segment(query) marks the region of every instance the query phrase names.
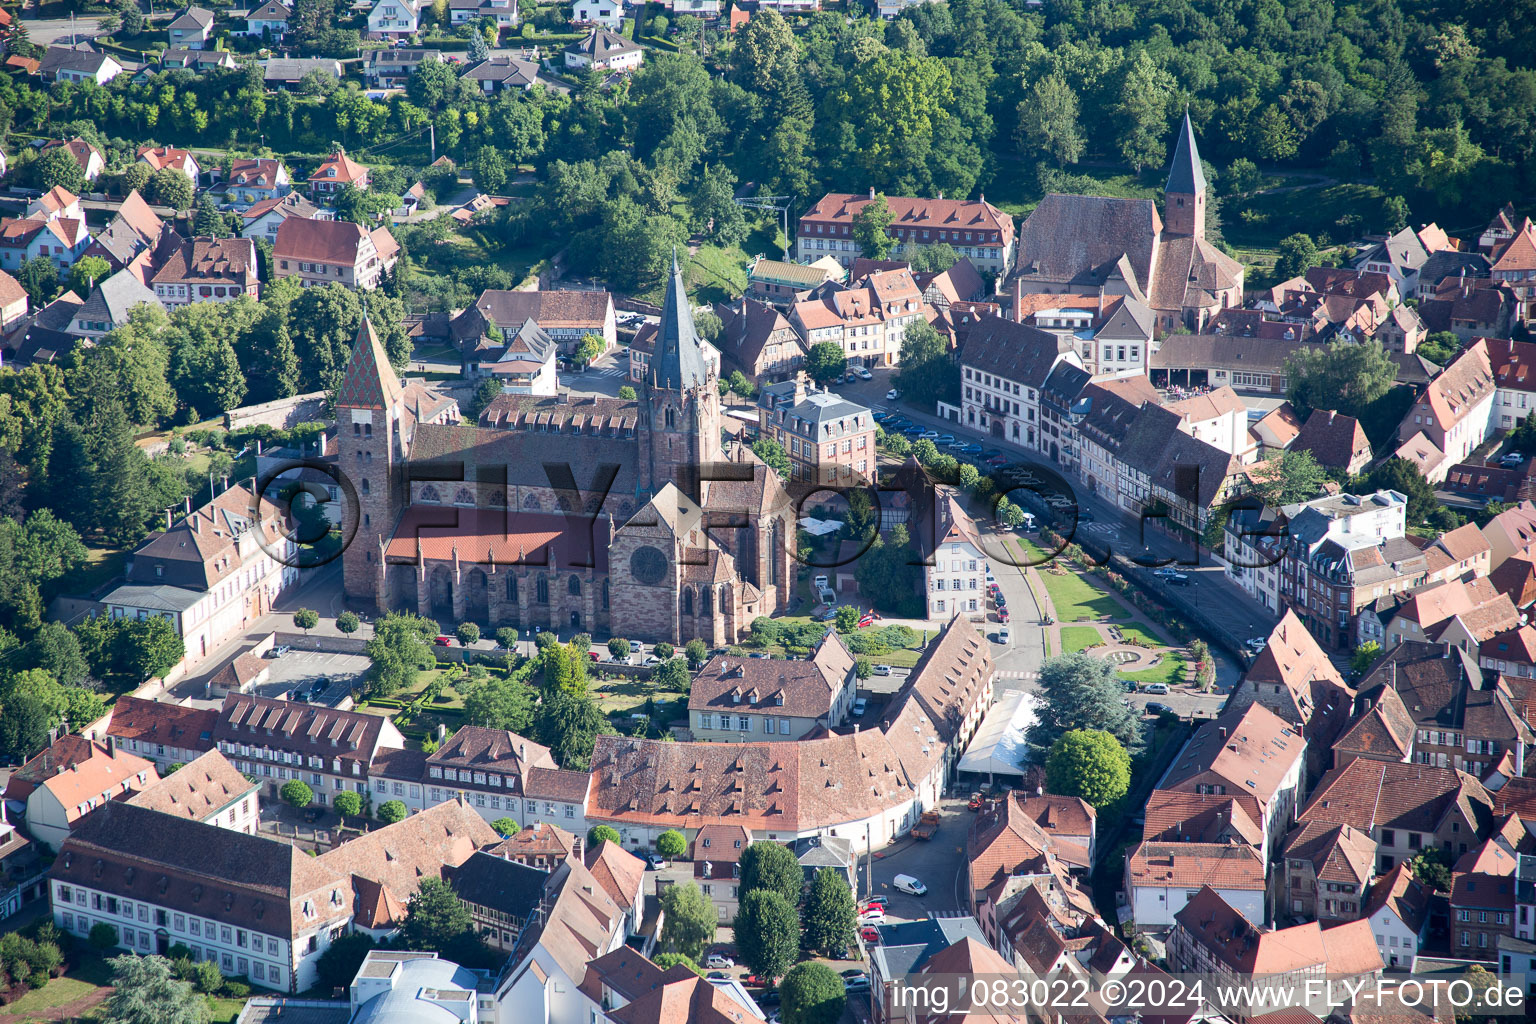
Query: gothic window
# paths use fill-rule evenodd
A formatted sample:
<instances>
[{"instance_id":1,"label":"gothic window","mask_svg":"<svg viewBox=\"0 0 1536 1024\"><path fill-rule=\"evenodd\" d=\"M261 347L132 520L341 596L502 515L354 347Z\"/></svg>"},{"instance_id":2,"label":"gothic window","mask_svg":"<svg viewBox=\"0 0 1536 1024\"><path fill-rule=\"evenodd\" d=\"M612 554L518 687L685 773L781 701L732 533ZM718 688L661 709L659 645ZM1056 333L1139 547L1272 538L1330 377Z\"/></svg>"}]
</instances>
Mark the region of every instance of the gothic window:
<instances>
[{"instance_id":1,"label":"gothic window","mask_svg":"<svg viewBox=\"0 0 1536 1024\"><path fill-rule=\"evenodd\" d=\"M601 504L601 498L597 496L592 496L587 499L584 504L584 511L588 514L594 515L600 510Z\"/></svg>"},{"instance_id":2,"label":"gothic window","mask_svg":"<svg viewBox=\"0 0 1536 1024\"><path fill-rule=\"evenodd\" d=\"M621 518L626 519L631 515L633 510L631 502L626 500L621 503L619 510Z\"/></svg>"},{"instance_id":3,"label":"gothic window","mask_svg":"<svg viewBox=\"0 0 1536 1024\"><path fill-rule=\"evenodd\" d=\"M370 485L368 479L363 478L360 483L360 489L362 494L367 495L371 493Z\"/></svg>"},{"instance_id":4,"label":"gothic window","mask_svg":"<svg viewBox=\"0 0 1536 1024\"><path fill-rule=\"evenodd\" d=\"M701 592L701 615L708 616L712 614L712 588L706 587Z\"/></svg>"},{"instance_id":5,"label":"gothic window","mask_svg":"<svg viewBox=\"0 0 1536 1024\"><path fill-rule=\"evenodd\" d=\"M423 486L420 492L420 500L424 502L440 502L440 496L436 488L430 484Z\"/></svg>"},{"instance_id":6,"label":"gothic window","mask_svg":"<svg viewBox=\"0 0 1536 1024\"><path fill-rule=\"evenodd\" d=\"M767 584L776 585L778 581L778 561L780 542L780 523L776 518L771 525L770 546L770 552L767 561Z\"/></svg>"},{"instance_id":7,"label":"gothic window","mask_svg":"<svg viewBox=\"0 0 1536 1024\"><path fill-rule=\"evenodd\" d=\"M466 487L459 487L456 492L454 500L455 504L474 505L475 501L473 493Z\"/></svg>"},{"instance_id":8,"label":"gothic window","mask_svg":"<svg viewBox=\"0 0 1536 1024\"><path fill-rule=\"evenodd\" d=\"M542 575L537 579L536 592L536 596L538 603L545 604L549 604L549 586L547 578Z\"/></svg>"},{"instance_id":9,"label":"gothic window","mask_svg":"<svg viewBox=\"0 0 1536 1024\"><path fill-rule=\"evenodd\" d=\"M674 419L674 410L669 406L665 411L665 427L669 429L673 428L675 424Z\"/></svg>"},{"instance_id":10,"label":"gothic window","mask_svg":"<svg viewBox=\"0 0 1536 1024\"><path fill-rule=\"evenodd\" d=\"M509 573L507 577L506 588L506 597L508 601L514 602L518 600L518 585L516 576Z\"/></svg>"},{"instance_id":11,"label":"gothic window","mask_svg":"<svg viewBox=\"0 0 1536 1024\"><path fill-rule=\"evenodd\" d=\"M540 500L536 494L529 494L525 499L522 506L526 509L538 510L541 506Z\"/></svg>"},{"instance_id":12,"label":"gothic window","mask_svg":"<svg viewBox=\"0 0 1536 1024\"><path fill-rule=\"evenodd\" d=\"M691 589L684 590L684 614L690 616L694 615L694 608L693 593Z\"/></svg>"},{"instance_id":13,"label":"gothic window","mask_svg":"<svg viewBox=\"0 0 1536 1024\"><path fill-rule=\"evenodd\" d=\"M492 492L489 496L489 503L494 506L501 506L505 505L506 497L504 493L499 489Z\"/></svg>"},{"instance_id":14,"label":"gothic window","mask_svg":"<svg viewBox=\"0 0 1536 1024\"><path fill-rule=\"evenodd\" d=\"M570 577L568 584L568 593L572 596L581 596L581 582L578 576L574 575Z\"/></svg>"},{"instance_id":15,"label":"gothic window","mask_svg":"<svg viewBox=\"0 0 1536 1024\"><path fill-rule=\"evenodd\" d=\"M571 511L571 503L568 497L562 495L557 499L556 506L558 510L565 512Z\"/></svg>"},{"instance_id":16,"label":"gothic window","mask_svg":"<svg viewBox=\"0 0 1536 1024\"><path fill-rule=\"evenodd\" d=\"M602 585L602 608L606 611L609 607L609 582L605 579Z\"/></svg>"}]
</instances>

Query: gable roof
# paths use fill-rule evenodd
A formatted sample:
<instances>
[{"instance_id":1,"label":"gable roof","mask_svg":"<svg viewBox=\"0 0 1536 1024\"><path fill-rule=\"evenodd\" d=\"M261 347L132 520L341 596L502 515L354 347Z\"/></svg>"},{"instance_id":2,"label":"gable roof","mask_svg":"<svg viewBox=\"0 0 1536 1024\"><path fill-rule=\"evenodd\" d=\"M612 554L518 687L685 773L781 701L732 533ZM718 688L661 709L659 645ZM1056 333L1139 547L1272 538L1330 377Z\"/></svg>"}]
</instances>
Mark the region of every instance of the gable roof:
<instances>
[{"instance_id":1,"label":"gable roof","mask_svg":"<svg viewBox=\"0 0 1536 1024\"><path fill-rule=\"evenodd\" d=\"M1357 759L1324 775L1298 819L1303 822L1317 821L1344 824L1366 831L1382 827L1434 833L1447 816L1459 810L1470 822L1491 822L1493 801L1478 779L1454 769Z\"/></svg>"},{"instance_id":2,"label":"gable roof","mask_svg":"<svg viewBox=\"0 0 1536 1024\"><path fill-rule=\"evenodd\" d=\"M1356 418L1330 410L1314 409L1294 440L1293 447L1297 450L1310 450L1317 461L1327 468L1355 468L1360 460L1369 460L1372 450L1363 428Z\"/></svg>"},{"instance_id":3,"label":"gable roof","mask_svg":"<svg viewBox=\"0 0 1536 1024\"><path fill-rule=\"evenodd\" d=\"M213 729L218 717L216 709L194 707L167 701L158 701L124 694L114 703L107 731L108 735L119 741L133 740L142 744L158 744L190 750L211 750L213 746Z\"/></svg>"},{"instance_id":4,"label":"gable roof","mask_svg":"<svg viewBox=\"0 0 1536 1024\"><path fill-rule=\"evenodd\" d=\"M1152 200L1128 199L1048 193L1026 219L1020 231L1015 276L1020 287L1033 287L1032 282L1071 284L1078 290L1094 290L1111 279L1124 278L1137 299L1145 301L1151 289L1154 252L1163 225Z\"/></svg>"},{"instance_id":5,"label":"gable roof","mask_svg":"<svg viewBox=\"0 0 1536 1024\"><path fill-rule=\"evenodd\" d=\"M1241 710L1230 711L1200 727L1165 774L1160 788L1177 789L1190 786L1207 775L1224 780L1234 793L1246 794L1265 804L1274 799L1285 779L1304 754L1305 741L1271 710L1255 703Z\"/></svg>"},{"instance_id":6,"label":"gable roof","mask_svg":"<svg viewBox=\"0 0 1536 1024\"><path fill-rule=\"evenodd\" d=\"M1412 874L1407 862L1400 863L1373 885L1362 909L1362 917L1369 918L1385 908L1391 912L1416 933L1422 929L1427 920L1431 895L1430 890Z\"/></svg>"},{"instance_id":7,"label":"gable roof","mask_svg":"<svg viewBox=\"0 0 1536 1024\"><path fill-rule=\"evenodd\" d=\"M366 229L350 221L309 219L297 216L289 216L281 222L274 241L274 256L279 259L321 262L354 266L364 239L372 237Z\"/></svg>"},{"instance_id":8,"label":"gable roof","mask_svg":"<svg viewBox=\"0 0 1536 1024\"><path fill-rule=\"evenodd\" d=\"M251 795L257 788L257 784L249 780L217 750L209 750L170 775L163 778L128 798L128 802L139 806L200 821L206 820L239 799Z\"/></svg>"}]
</instances>

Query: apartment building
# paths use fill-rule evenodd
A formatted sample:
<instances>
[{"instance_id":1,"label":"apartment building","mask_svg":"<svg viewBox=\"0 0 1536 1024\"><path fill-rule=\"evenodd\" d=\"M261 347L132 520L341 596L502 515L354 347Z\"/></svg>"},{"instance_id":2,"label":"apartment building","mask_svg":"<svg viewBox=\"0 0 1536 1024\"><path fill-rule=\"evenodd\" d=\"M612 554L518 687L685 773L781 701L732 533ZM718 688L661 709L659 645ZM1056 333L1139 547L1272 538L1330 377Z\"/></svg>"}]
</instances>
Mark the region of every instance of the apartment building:
<instances>
[{"instance_id":1,"label":"apartment building","mask_svg":"<svg viewBox=\"0 0 1536 1024\"><path fill-rule=\"evenodd\" d=\"M1042 448L1040 392L1054 366L1064 361L1080 368L1082 364L1071 345L1049 331L986 314L957 320L956 333L962 380L960 419L967 426L989 432L993 437L1032 448Z\"/></svg>"},{"instance_id":2,"label":"apartment building","mask_svg":"<svg viewBox=\"0 0 1536 1024\"><path fill-rule=\"evenodd\" d=\"M829 281L790 305L789 320L808 348L827 341L839 345L852 365L870 367L898 365L902 342L907 329L920 320L930 322L936 317L908 268L874 271L846 286Z\"/></svg>"},{"instance_id":3,"label":"apartment building","mask_svg":"<svg viewBox=\"0 0 1536 1024\"><path fill-rule=\"evenodd\" d=\"M242 296L256 297L259 289L258 263L255 242L248 238L195 238L161 246L155 253L154 261L157 265L149 283L160 303L169 310L195 302L230 302Z\"/></svg>"},{"instance_id":4,"label":"apartment building","mask_svg":"<svg viewBox=\"0 0 1536 1024\"><path fill-rule=\"evenodd\" d=\"M1381 878L1372 886L1361 915L1370 922L1380 955L1387 967L1405 967L1412 971L1419 950L1428 938L1430 919L1429 909L1432 890L1413 875L1407 864L1399 864Z\"/></svg>"},{"instance_id":5,"label":"apartment building","mask_svg":"<svg viewBox=\"0 0 1536 1024\"><path fill-rule=\"evenodd\" d=\"M275 278L297 277L302 287L321 287L334 282L353 289L374 289L397 262L400 247L386 227L381 226L370 231L352 222L335 220L313 220L290 216L281 221L275 236L273 258Z\"/></svg>"},{"instance_id":6,"label":"apartment building","mask_svg":"<svg viewBox=\"0 0 1536 1024\"><path fill-rule=\"evenodd\" d=\"M932 555L924 566L929 620L946 621L957 616L973 620L985 614L987 594L986 576L989 570L989 563L974 522L961 506L952 490L945 487L934 502L937 519ZM926 547L926 538L918 538L919 544Z\"/></svg>"},{"instance_id":7,"label":"apartment building","mask_svg":"<svg viewBox=\"0 0 1536 1024\"><path fill-rule=\"evenodd\" d=\"M830 631L806 660L776 660L717 655L705 664L694 680L688 700L689 727L696 739L724 742L743 742L760 739L797 740L816 730L838 728L847 721L856 693L855 660L837 634Z\"/></svg>"},{"instance_id":8,"label":"apartment building","mask_svg":"<svg viewBox=\"0 0 1536 1024\"><path fill-rule=\"evenodd\" d=\"M213 730L218 720L217 710L137 697L125 693L113 705L107 733L122 749L153 762L163 776L171 764L187 764L214 748Z\"/></svg>"},{"instance_id":9,"label":"apartment building","mask_svg":"<svg viewBox=\"0 0 1536 1024\"><path fill-rule=\"evenodd\" d=\"M90 815L104 806L150 786L159 777L153 764L145 759L118 749L110 736L104 744L91 741L85 750L59 764L56 770L44 773L26 798L26 823L34 839L49 850L57 851L68 836ZM38 757L49 760L53 755L46 751Z\"/></svg>"},{"instance_id":10,"label":"apartment building","mask_svg":"<svg viewBox=\"0 0 1536 1024\"><path fill-rule=\"evenodd\" d=\"M793 379L762 387L757 400L759 436L779 442L790 459L793 480L819 483L856 482L871 479L877 463L875 444L876 425L869 409L828 391L817 391L801 371Z\"/></svg>"},{"instance_id":11,"label":"apartment building","mask_svg":"<svg viewBox=\"0 0 1536 1024\"><path fill-rule=\"evenodd\" d=\"M1495 379L1487 340L1479 339L1470 344L1438 375L1431 381L1400 423L1397 434L1398 441L1406 446L1422 436L1422 442L1430 446L1433 454L1428 458L1426 476L1432 484L1443 480L1450 467L1465 460L1472 450L1481 444L1496 421L1498 384Z\"/></svg>"},{"instance_id":12,"label":"apartment building","mask_svg":"<svg viewBox=\"0 0 1536 1024\"><path fill-rule=\"evenodd\" d=\"M1017 241L1012 218L985 201L984 194L975 200L884 196L892 220L886 232L896 241L892 258L909 259L920 248L942 242L951 245L961 256L969 258L978 269L1000 280L1012 270L1017 254ZM845 267L861 254L852 232L853 219L877 195L871 188L867 196L836 193L827 194L801 216L796 239L796 260L807 264L829 254Z\"/></svg>"},{"instance_id":13,"label":"apartment building","mask_svg":"<svg viewBox=\"0 0 1536 1024\"><path fill-rule=\"evenodd\" d=\"M329 805L338 792L368 793L368 768L382 750L405 748L404 739L391 721L381 716L232 692L226 697L213 733L217 749L234 762L239 771L262 780L264 797L277 798L284 783L297 778L311 787L317 805Z\"/></svg>"}]
</instances>

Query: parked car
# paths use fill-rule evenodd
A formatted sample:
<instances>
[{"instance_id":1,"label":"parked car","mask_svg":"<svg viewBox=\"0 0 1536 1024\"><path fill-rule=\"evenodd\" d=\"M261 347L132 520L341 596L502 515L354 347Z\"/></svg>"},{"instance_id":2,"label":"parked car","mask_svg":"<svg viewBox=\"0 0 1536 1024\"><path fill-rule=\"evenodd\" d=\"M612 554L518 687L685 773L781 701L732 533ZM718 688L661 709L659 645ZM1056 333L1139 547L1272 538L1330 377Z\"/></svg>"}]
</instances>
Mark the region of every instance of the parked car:
<instances>
[{"instance_id":1,"label":"parked car","mask_svg":"<svg viewBox=\"0 0 1536 1024\"><path fill-rule=\"evenodd\" d=\"M874 410L872 413L872 419L877 423L883 424L891 418L890 414L881 410Z\"/></svg>"},{"instance_id":2,"label":"parked car","mask_svg":"<svg viewBox=\"0 0 1536 1024\"><path fill-rule=\"evenodd\" d=\"M919 439L922 440L937 441L940 436L938 432L930 429L924 429L919 435Z\"/></svg>"},{"instance_id":3,"label":"parked car","mask_svg":"<svg viewBox=\"0 0 1536 1024\"><path fill-rule=\"evenodd\" d=\"M1174 709L1167 705L1159 702L1148 702L1145 706L1145 712L1152 715L1171 714L1175 714Z\"/></svg>"},{"instance_id":4,"label":"parked car","mask_svg":"<svg viewBox=\"0 0 1536 1024\"><path fill-rule=\"evenodd\" d=\"M320 696L331 686L332 680L327 676L321 676L315 680L310 689L310 694L311 698Z\"/></svg>"},{"instance_id":5,"label":"parked car","mask_svg":"<svg viewBox=\"0 0 1536 1024\"><path fill-rule=\"evenodd\" d=\"M954 443L956 439L953 434L943 434L937 436L935 440L936 444L944 446L947 446Z\"/></svg>"},{"instance_id":6,"label":"parked car","mask_svg":"<svg viewBox=\"0 0 1536 1024\"><path fill-rule=\"evenodd\" d=\"M267 653L266 657L271 658L278 658L290 652L292 648L288 645L277 645L270 649Z\"/></svg>"},{"instance_id":7,"label":"parked car","mask_svg":"<svg viewBox=\"0 0 1536 1024\"><path fill-rule=\"evenodd\" d=\"M752 659L767 659L771 656L765 652L752 652L747 656Z\"/></svg>"},{"instance_id":8,"label":"parked car","mask_svg":"<svg viewBox=\"0 0 1536 1024\"><path fill-rule=\"evenodd\" d=\"M734 960L721 954L710 954L706 962L706 967L716 969L730 969L736 966Z\"/></svg>"},{"instance_id":9,"label":"parked car","mask_svg":"<svg viewBox=\"0 0 1536 1024\"><path fill-rule=\"evenodd\" d=\"M1267 638L1262 636L1256 636L1245 641L1245 646L1257 652L1262 652L1267 646Z\"/></svg>"},{"instance_id":10,"label":"parked car","mask_svg":"<svg viewBox=\"0 0 1536 1024\"><path fill-rule=\"evenodd\" d=\"M986 459L985 461L987 465L998 467L1005 465L1007 460L999 454Z\"/></svg>"},{"instance_id":11,"label":"parked car","mask_svg":"<svg viewBox=\"0 0 1536 1024\"><path fill-rule=\"evenodd\" d=\"M667 862L658 853L649 853L645 855L649 870L661 870L667 866Z\"/></svg>"},{"instance_id":12,"label":"parked car","mask_svg":"<svg viewBox=\"0 0 1536 1024\"><path fill-rule=\"evenodd\" d=\"M873 378L873 374L865 367L860 367L855 371L861 380L870 380Z\"/></svg>"},{"instance_id":13,"label":"parked car","mask_svg":"<svg viewBox=\"0 0 1536 1024\"><path fill-rule=\"evenodd\" d=\"M925 896L928 891L927 886L914 876L903 874L897 874L893 880L893 887L898 891L915 896Z\"/></svg>"},{"instance_id":14,"label":"parked car","mask_svg":"<svg viewBox=\"0 0 1536 1024\"><path fill-rule=\"evenodd\" d=\"M436 646L451 647L453 642L451 637L444 635L440 635L436 637L434 642Z\"/></svg>"},{"instance_id":15,"label":"parked car","mask_svg":"<svg viewBox=\"0 0 1536 1024\"><path fill-rule=\"evenodd\" d=\"M869 944L878 944L880 940L880 934L878 928L872 925L866 925L861 928L860 934L863 941Z\"/></svg>"},{"instance_id":16,"label":"parked car","mask_svg":"<svg viewBox=\"0 0 1536 1024\"><path fill-rule=\"evenodd\" d=\"M1091 510L1084 508L1079 508L1077 516L1078 523L1088 523L1095 522L1096 518L1094 514Z\"/></svg>"},{"instance_id":17,"label":"parked car","mask_svg":"<svg viewBox=\"0 0 1536 1024\"><path fill-rule=\"evenodd\" d=\"M867 702L866 698L860 697L856 697L852 707L852 713L854 717L862 717L865 713L867 709Z\"/></svg>"},{"instance_id":18,"label":"parked car","mask_svg":"<svg viewBox=\"0 0 1536 1024\"><path fill-rule=\"evenodd\" d=\"M871 987L871 982L867 974L862 973L856 978L845 979L845 990L849 993L859 993L868 992Z\"/></svg>"},{"instance_id":19,"label":"parked car","mask_svg":"<svg viewBox=\"0 0 1536 1024\"><path fill-rule=\"evenodd\" d=\"M1165 566L1154 570L1153 576L1160 578L1166 578L1174 576L1181 575L1180 571L1174 568Z\"/></svg>"},{"instance_id":20,"label":"parked car","mask_svg":"<svg viewBox=\"0 0 1536 1024\"><path fill-rule=\"evenodd\" d=\"M883 895L874 895L866 899L861 909L868 909L871 907L878 906L883 908L888 906L888 898Z\"/></svg>"},{"instance_id":21,"label":"parked car","mask_svg":"<svg viewBox=\"0 0 1536 1024\"><path fill-rule=\"evenodd\" d=\"M1171 586L1184 587L1189 585L1190 581L1188 574L1182 573L1178 573L1165 578L1165 582Z\"/></svg>"},{"instance_id":22,"label":"parked car","mask_svg":"<svg viewBox=\"0 0 1536 1024\"><path fill-rule=\"evenodd\" d=\"M893 673L891 666L886 664L876 664L873 669L873 674L879 676L889 676Z\"/></svg>"},{"instance_id":23,"label":"parked car","mask_svg":"<svg viewBox=\"0 0 1536 1024\"><path fill-rule=\"evenodd\" d=\"M864 976L865 972L863 969L848 969L840 972L840 976L846 980Z\"/></svg>"},{"instance_id":24,"label":"parked car","mask_svg":"<svg viewBox=\"0 0 1536 1024\"><path fill-rule=\"evenodd\" d=\"M307 693L300 689L295 689L288 695L290 701L298 703L309 703L309 697Z\"/></svg>"},{"instance_id":25,"label":"parked car","mask_svg":"<svg viewBox=\"0 0 1536 1024\"><path fill-rule=\"evenodd\" d=\"M896 389L890 389L886 394L886 400L891 401L899 400L901 396L901 392Z\"/></svg>"},{"instance_id":26,"label":"parked car","mask_svg":"<svg viewBox=\"0 0 1536 1024\"><path fill-rule=\"evenodd\" d=\"M1004 608L999 608L997 614L1001 623L1007 624L1010 620L1010 614L1007 608L1003 607ZM1007 642L1005 634L1003 642Z\"/></svg>"},{"instance_id":27,"label":"parked car","mask_svg":"<svg viewBox=\"0 0 1536 1024\"><path fill-rule=\"evenodd\" d=\"M1148 684L1144 687L1143 692L1151 694L1162 695L1170 694L1170 689L1166 684L1153 682Z\"/></svg>"},{"instance_id":28,"label":"parked car","mask_svg":"<svg viewBox=\"0 0 1536 1024\"><path fill-rule=\"evenodd\" d=\"M726 980L730 976L722 971L710 971L706 977L710 980Z\"/></svg>"},{"instance_id":29,"label":"parked car","mask_svg":"<svg viewBox=\"0 0 1536 1024\"><path fill-rule=\"evenodd\" d=\"M912 424L902 429L902 433L907 436L918 437L927 432L925 428L920 425Z\"/></svg>"},{"instance_id":30,"label":"parked car","mask_svg":"<svg viewBox=\"0 0 1536 1024\"><path fill-rule=\"evenodd\" d=\"M883 908L875 907L865 911L860 916L860 923L871 925L884 923L885 914Z\"/></svg>"}]
</instances>

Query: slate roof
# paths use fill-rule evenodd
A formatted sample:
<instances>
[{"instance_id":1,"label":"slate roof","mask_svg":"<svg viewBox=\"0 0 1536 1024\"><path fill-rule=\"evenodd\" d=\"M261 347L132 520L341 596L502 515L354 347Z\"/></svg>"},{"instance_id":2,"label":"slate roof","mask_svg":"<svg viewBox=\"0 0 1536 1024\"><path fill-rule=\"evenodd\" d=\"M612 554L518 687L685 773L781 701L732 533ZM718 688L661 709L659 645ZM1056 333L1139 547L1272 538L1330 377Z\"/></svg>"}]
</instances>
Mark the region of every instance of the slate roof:
<instances>
[{"instance_id":1,"label":"slate roof","mask_svg":"<svg viewBox=\"0 0 1536 1024\"><path fill-rule=\"evenodd\" d=\"M527 919L543 897L550 872L478 850L457 866L445 869L444 874L458 897L465 902L504 913L519 921Z\"/></svg>"},{"instance_id":2,"label":"slate roof","mask_svg":"<svg viewBox=\"0 0 1536 1024\"><path fill-rule=\"evenodd\" d=\"M956 333L959 350L958 358L961 365L1037 389L1042 388L1061 351L1061 341L1057 336L1041 329L996 316L982 315L958 327Z\"/></svg>"},{"instance_id":3,"label":"slate roof","mask_svg":"<svg viewBox=\"0 0 1536 1024\"><path fill-rule=\"evenodd\" d=\"M126 323L132 309L141 304L153 304L158 307L159 303L151 290L129 271L121 270L97 285L76 314L76 319L87 321L100 321L116 327Z\"/></svg>"},{"instance_id":4,"label":"slate roof","mask_svg":"<svg viewBox=\"0 0 1536 1024\"><path fill-rule=\"evenodd\" d=\"M712 376L694 325L691 301L688 297L674 250L671 273L666 288L655 351L648 366L652 384L670 390L686 391L696 387L706 386Z\"/></svg>"},{"instance_id":5,"label":"slate roof","mask_svg":"<svg viewBox=\"0 0 1536 1024\"><path fill-rule=\"evenodd\" d=\"M1186 109L1165 189L1165 193L1192 194L1205 191L1207 186L1189 114Z\"/></svg>"}]
</instances>

